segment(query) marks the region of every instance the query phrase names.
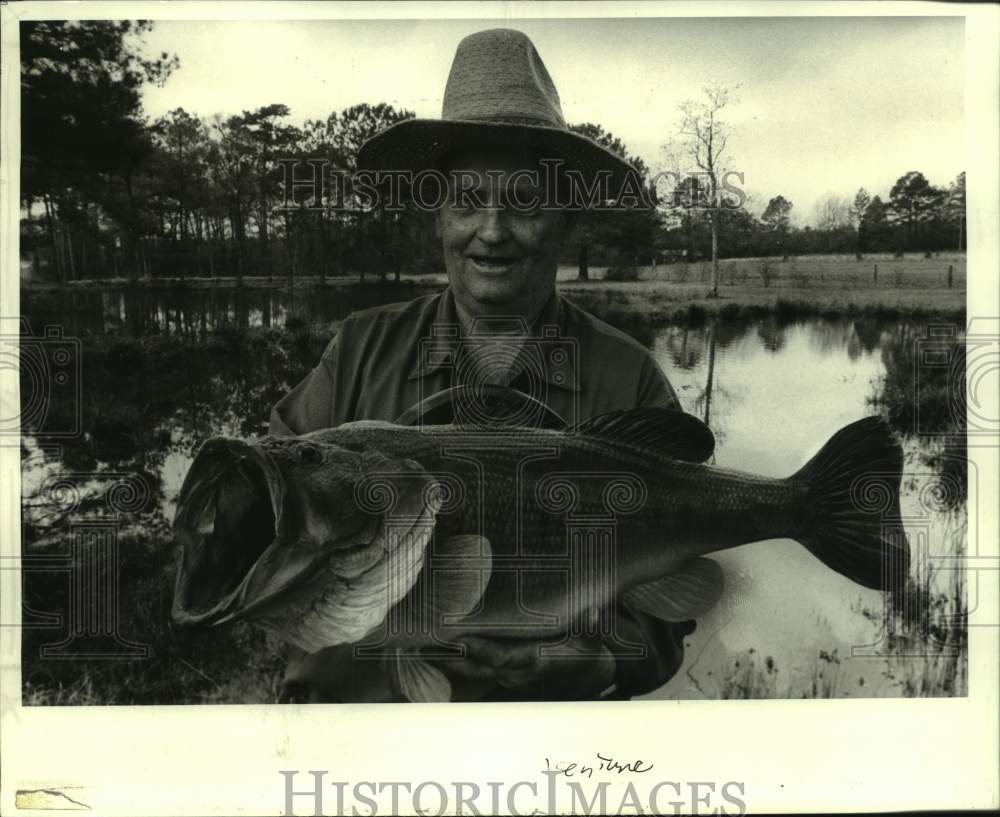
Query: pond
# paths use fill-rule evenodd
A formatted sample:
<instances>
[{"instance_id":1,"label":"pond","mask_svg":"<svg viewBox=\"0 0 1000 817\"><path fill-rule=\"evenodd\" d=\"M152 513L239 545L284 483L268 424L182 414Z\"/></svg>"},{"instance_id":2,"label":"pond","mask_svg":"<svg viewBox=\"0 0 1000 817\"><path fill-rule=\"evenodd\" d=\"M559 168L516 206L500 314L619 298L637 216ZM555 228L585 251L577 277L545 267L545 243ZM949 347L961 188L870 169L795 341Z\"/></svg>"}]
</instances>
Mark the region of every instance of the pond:
<instances>
[{"instance_id":1,"label":"pond","mask_svg":"<svg viewBox=\"0 0 1000 817\"><path fill-rule=\"evenodd\" d=\"M728 579L723 603L701 621L691 641L684 670L653 697L812 696L820 690L838 696L904 695L908 684L945 685L949 680L923 674L961 672L955 645L941 638L918 647L929 655L902 659L885 628L902 625L895 610L886 622L882 594L856 585L823 566L797 542L775 539L715 555ZM811 320L784 325L768 320L738 327L670 328L657 332L652 349L673 382L686 408L709 422L718 440L715 464L780 478L798 470L838 428L876 411L890 363L895 362L901 344L919 344L926 328L895 322ZM901 503L918 579L934 585L920 615L936 617L943 631L963 608L961 577L955 572L934 569L946 558L963 553L965 536L964 461L943 449L941 436L910 434L905 442L906 462Z\"/></svg>"},{"instance_id":2,"label":"pond","mask_svg":"<svg viewBox=\"0 0 1000 817\"><path fill-rule=\"evenodd\" d=\"M203 634L174 630L169 618L173 556L169 526L183 477L201 440L215 434L252 435L264 430L270 407L316 363L339 318L361 305L347 292L310 306L309 317L284 329L285 317L302 309L263 307L210 310L210 298L185 305L149 297L140 338L129 332L129 311L109 293L99 293L101 308L76 309L76 333L81 374L72 399L50 398L38 434L26 433L22 442L25 564L24 696L27 703L271 702L283 663L277 645L244 626ZM688 638L684 667L654 698L895 696L965 694L965 590L960 573L944 569L942 559L963 555L966 531L964 461L945 382L955 369L913 366L929 327L880 318L781 320L773 316L754 320L705 320L639 332L675 386L685 409L707 421L718 438L714 464L779 477L794 473L840 426L880 410L892 420L906 442L903 514L915 555L912 593L896 604L837 575L790 539L761 542L716 555L728 580L725 597ZM82 591L68 586L66 565L82 555L96 525L109 529L116 565L106 571L115 609L102 620L68 634L64 611ZM36 333L67 305L41 299L24 305ZM933 423L913 410L924 386L938 396ZM934 334L952 355L959 330ZM76 425L83 435L57 434ZM53 660L68 651L77 661ZM22 374L22 394L31 390ZM237 678L233 666L247 667Z\"/></svg>"}]
</instances>

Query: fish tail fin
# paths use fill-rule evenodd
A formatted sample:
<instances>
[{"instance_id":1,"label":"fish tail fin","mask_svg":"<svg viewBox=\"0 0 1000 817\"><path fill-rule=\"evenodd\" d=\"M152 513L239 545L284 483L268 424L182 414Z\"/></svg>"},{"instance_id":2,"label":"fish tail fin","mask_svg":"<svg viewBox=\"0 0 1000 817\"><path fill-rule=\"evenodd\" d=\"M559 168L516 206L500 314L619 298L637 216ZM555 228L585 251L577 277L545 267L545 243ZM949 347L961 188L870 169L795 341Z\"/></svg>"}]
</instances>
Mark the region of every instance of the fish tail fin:
<instances>
[{"instance_id":1,"label":"fish tail fin","mask_svg":"<svg viewBox=\"0 0 1000 817\"><path fill-rule=\"evenodd\" d=\"M908 573L910 553L900 516L899 494L903 463L902 450L886 423L880 417L867 417L839 430L792 479L806 483L811 492L816 513L807 529L797 537L817 558L841 574L866 587L883 590L902 590Z\"/></svg>"}]
</instances>

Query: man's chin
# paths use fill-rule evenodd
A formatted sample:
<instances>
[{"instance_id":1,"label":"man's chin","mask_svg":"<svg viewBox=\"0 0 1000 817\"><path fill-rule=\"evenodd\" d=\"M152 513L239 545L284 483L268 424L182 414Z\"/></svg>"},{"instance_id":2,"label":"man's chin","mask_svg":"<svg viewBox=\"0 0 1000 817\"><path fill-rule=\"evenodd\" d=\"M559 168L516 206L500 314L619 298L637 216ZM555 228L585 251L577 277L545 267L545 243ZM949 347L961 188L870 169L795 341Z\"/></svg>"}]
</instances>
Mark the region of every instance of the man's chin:
<instances>
[{"instance_id":1,"label":"man's chin","mask_svg":"<svg viewBox=\"0 0 1000 817\"><path fill-rule=\"evenodd\" d=\"M516 311L523 298L522 288L515 275L489 277L485 280L478 276L474 280L468 281L468 291L475 301L481 304L496 307L508 306L511 310Z\"/></svg>"}]
</instances>

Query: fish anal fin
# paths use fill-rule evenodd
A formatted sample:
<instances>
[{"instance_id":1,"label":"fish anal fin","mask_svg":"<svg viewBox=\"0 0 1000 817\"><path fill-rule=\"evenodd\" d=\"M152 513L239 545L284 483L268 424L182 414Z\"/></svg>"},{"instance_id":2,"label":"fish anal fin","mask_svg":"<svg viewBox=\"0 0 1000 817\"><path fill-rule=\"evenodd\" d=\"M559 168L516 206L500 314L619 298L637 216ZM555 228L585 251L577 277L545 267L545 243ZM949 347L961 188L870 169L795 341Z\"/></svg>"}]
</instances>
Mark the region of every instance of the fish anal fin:
<instances>
[{"instance_id":1,"label":"fish anal fin","mask_svg":"<svg viewBox=\"0 0 1000 817\"><path fill-rule=\"evenodd\" d=\"M406 655L398 651L390 658L390 669L393 685L404 698L415 703L430 703L449 702L451 698L451 684L443 672L429 663L425 659L412 655Z\"/></svg>"},{"instance_id":2,"label":"fish anal fin","mask_svg":"<svg viewBox=\"0 0 1000 817\"><path fill-rule=\"evenodd\" d=\"M635 586L624 593L624 601L630 606L666 621L682 621L702 616L716 605L723 593L723 578L721 569L717 563L707 558L697 557L689 560L675 573Z\"/></svg>"},{"instance_id":3,"label":"fish anal fin","mask_svg":"<svg viewBox=\"0 0 1000 817\"><path fill-rule=\"evenodd\" d=\"M613 442L651 451L675 459L696 463L706 462L714 451L715 442L714 436L709 427L697 418L680 410L663 407L644 407L621 411L614 411L585 420L572 428L571 433L600 438Z\"/></svg>"}]
</instances>

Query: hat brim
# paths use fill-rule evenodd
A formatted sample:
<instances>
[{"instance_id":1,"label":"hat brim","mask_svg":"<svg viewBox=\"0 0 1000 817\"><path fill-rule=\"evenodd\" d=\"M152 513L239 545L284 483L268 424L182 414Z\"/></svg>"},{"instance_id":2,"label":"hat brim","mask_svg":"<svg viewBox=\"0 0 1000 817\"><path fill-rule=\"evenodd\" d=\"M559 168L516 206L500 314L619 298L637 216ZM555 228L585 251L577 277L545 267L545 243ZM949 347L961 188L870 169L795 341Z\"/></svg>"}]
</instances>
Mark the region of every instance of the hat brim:
<instances>
[{"instance_id":1,"label":"hat brim","mask_svg":"<svg viewBox=\"0 0 1000 817\"><path fill-rule=\"evenodd\" d=\"M533 125L457 120L410 119L395 124L365 142L358 153L358 169L376 171L397 170L413 172L429 169L440 169L443 158L454 150L468 147L499 146L531 152L540 158L562 159L566 168L580 172L586 185L591 185L601 171L609 176L609 190L613 199L621 191L627 177L638 172L619 156L586 137L565 129Z\"/></svg>"}]
</instances>

